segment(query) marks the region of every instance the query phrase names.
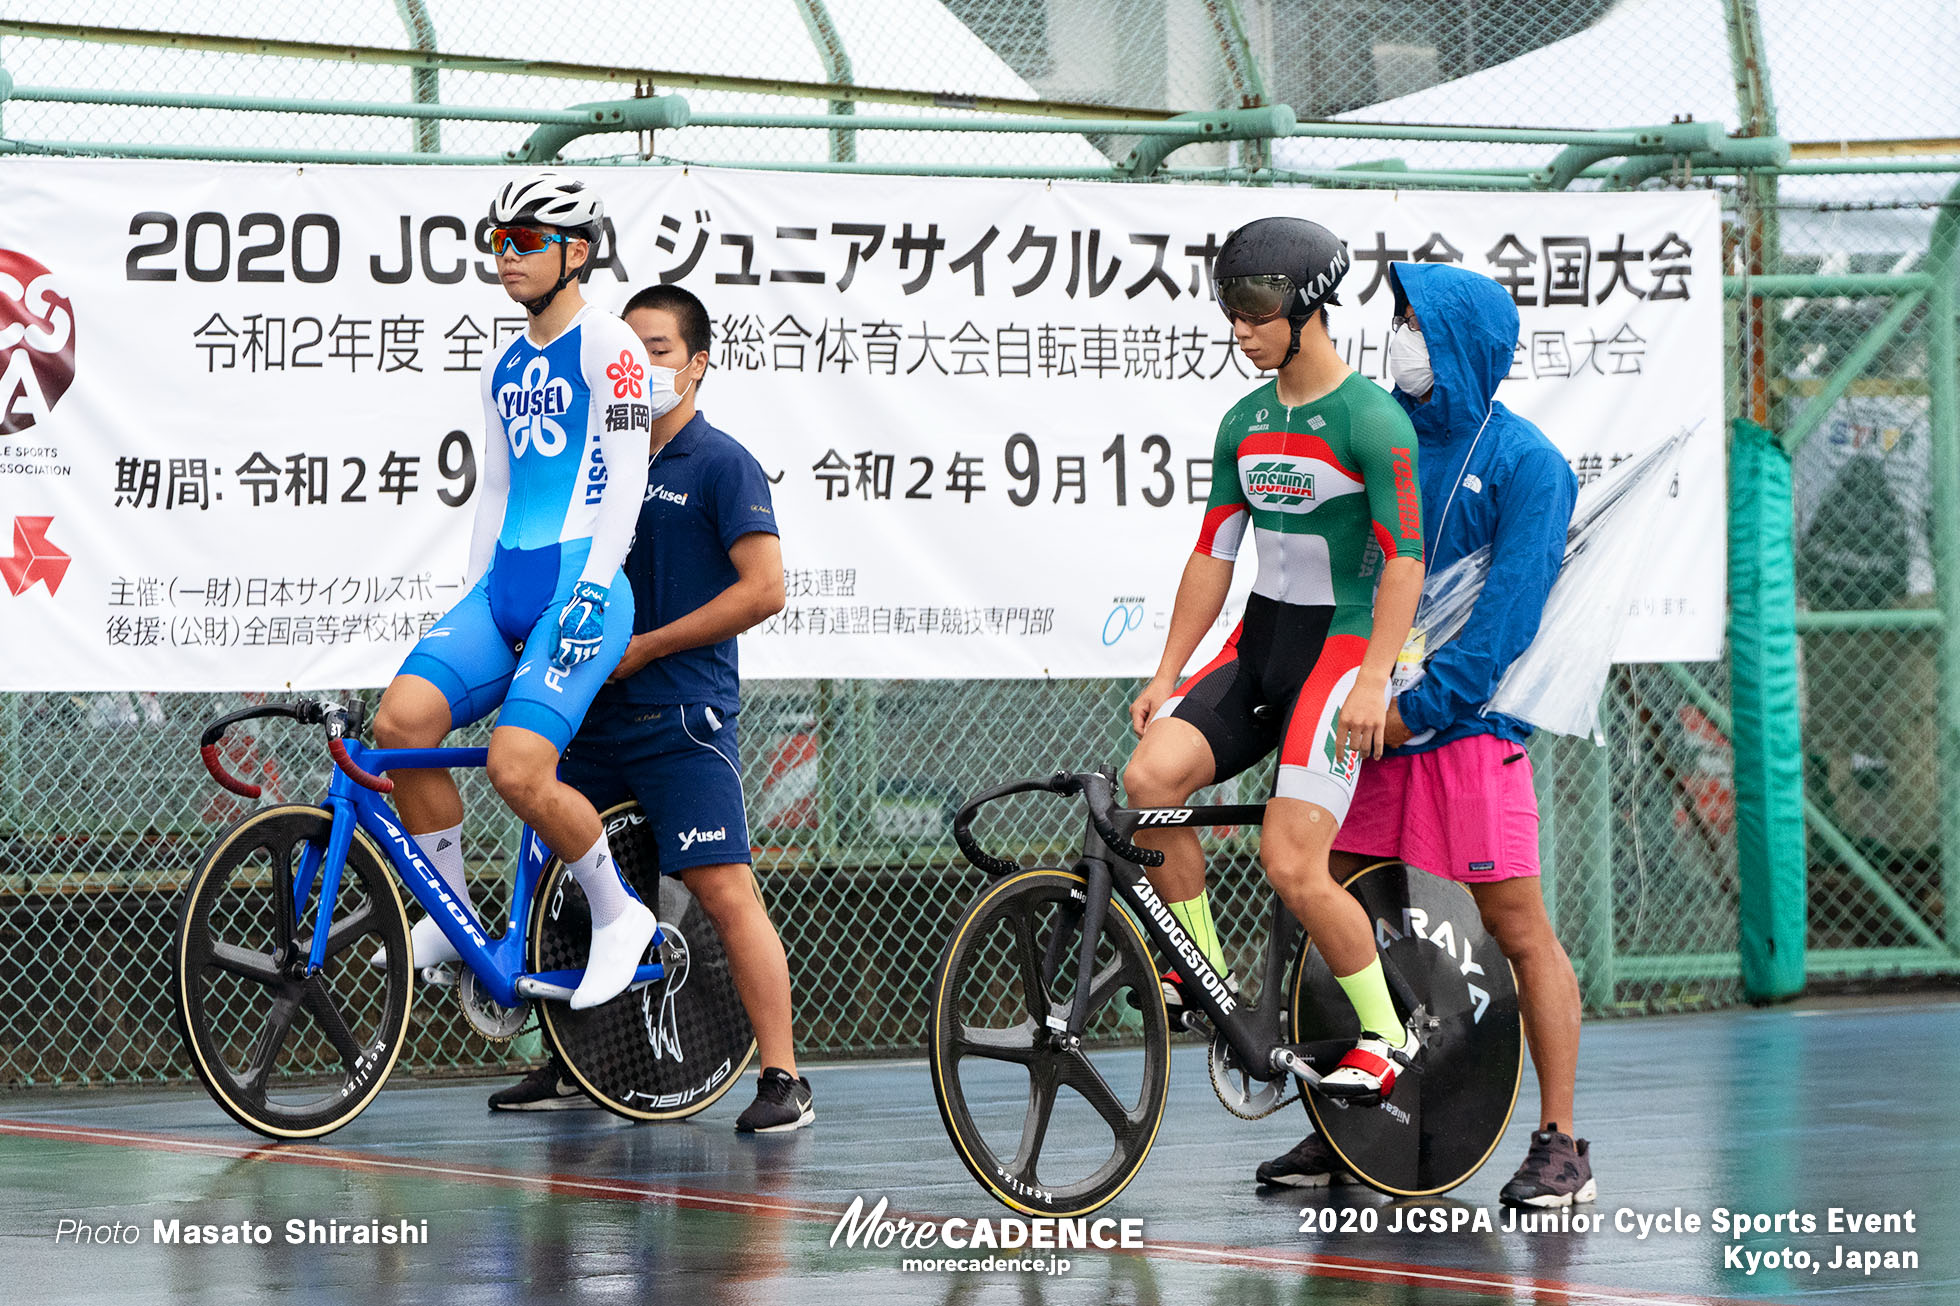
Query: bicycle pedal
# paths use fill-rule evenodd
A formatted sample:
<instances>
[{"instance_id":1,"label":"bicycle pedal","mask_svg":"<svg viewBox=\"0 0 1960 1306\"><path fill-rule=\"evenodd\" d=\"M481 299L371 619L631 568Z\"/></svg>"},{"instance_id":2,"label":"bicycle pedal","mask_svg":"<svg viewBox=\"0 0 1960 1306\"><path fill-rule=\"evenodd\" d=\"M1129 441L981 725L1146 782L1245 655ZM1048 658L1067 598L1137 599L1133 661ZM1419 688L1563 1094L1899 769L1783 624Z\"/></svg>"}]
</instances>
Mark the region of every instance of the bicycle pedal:
<instances>
[{"instance_id":1,"label":"bicycle pedal","mask_svg":"<svg viewBox=\"0 0 1960 1306\"><path fill-rule=\"evenodd\" d=\"M448 963L443 963L436 965L419 968L418 975L424 985L438 988L453 987L458 983L459 975L454 966Z\"/></svg>"}]
</instances>

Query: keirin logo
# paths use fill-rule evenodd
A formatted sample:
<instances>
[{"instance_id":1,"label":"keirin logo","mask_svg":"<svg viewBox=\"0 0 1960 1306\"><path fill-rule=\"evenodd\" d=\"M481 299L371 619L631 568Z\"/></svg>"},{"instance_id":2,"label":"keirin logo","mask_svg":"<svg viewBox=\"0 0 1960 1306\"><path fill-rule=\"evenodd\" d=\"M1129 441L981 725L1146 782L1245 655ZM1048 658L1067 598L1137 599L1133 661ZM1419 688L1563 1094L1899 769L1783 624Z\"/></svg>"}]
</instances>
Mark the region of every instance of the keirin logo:
<instances>
[{"instance_id":1,"label":"keirin logo","mask_svg":"<svg viewBox=\"0 0 1960 1306\"><path fill-rule=\"evenodd\" d=\"M0 436L28 429L51 412L75 378L75 321L71 301L55 288L55 275L35 260L16 251L0 249Z\"/></svg>"}]
</instances>

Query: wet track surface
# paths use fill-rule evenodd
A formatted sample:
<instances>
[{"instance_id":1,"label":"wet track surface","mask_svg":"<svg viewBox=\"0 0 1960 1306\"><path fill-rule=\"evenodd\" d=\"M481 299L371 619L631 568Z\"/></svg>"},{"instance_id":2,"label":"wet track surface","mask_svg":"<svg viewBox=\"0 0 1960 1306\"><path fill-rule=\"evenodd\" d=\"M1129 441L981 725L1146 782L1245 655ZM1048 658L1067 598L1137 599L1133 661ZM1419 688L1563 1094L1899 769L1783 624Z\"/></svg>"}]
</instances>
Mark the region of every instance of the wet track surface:
<instances>
[{"instance_id":1,"label":"wet track surface","mask_svg":"<svg viewBox=\"0 0 1960 1306\"><path fill-rule=\"evenodd\" d=\"M1144 1247L1128 1251L990 1253L1046 1261L1047 1271L904 1271L905 1251L830 1244L839 1218L857 1196L914 1217L1006 1218L954 1159L921 1061L811 1066L820 1119L797 1135L743 1139L731 1132L746 1086L687 1123L637 1126L594 1110L492 1116L482 1099L501 1080L394 1085L361 1117L319 1145L269 1145L235 1125L198 1089L18 1093L0 1102L0 1263L6 1300L26 1303L212 1301L521 1303L551 1301L774 1302L1252 1303L1689 1302L1725 1299L1914 1306L1960 1300L1960 1002L1928 997L1588 1024L1581 1061L1579 1132L1593 1141L1598 1231L1510 1232L1496 1193L1526 1153L1537 1100L1528 1069L1513 1126L1488 1165L1449 1197L1395 1202L1363 1189L1258 1191L1251 1170L1297 1141L1307 1122L1298 1105L1260 1122L1235 1121L1212 1098L1200 1045L1181 1042L1173 1056L1171 1109L1143 1173L1102 1215L1142 1220ZM307 1222L427 1227L426 1244L287 1243L288 1220ZM264 1225L267 1245L159 1244L156 1221L188 1226ZM1816 1231L1715 1232L1720 1210L1813 1218ZM1913 1233L1830 1232L1830 1210L1912 1214ZM1918 1268L1831 1268L1841 1252L1916 1252ZM55 1241L62 1222L131 1230L107 1245ZM1639 1217L1674 1217L1700 1219L1698 1232L1638 1232ZM1775 1264L1789 1249L1817 1266Z\"/></svg>"}]
</instances>

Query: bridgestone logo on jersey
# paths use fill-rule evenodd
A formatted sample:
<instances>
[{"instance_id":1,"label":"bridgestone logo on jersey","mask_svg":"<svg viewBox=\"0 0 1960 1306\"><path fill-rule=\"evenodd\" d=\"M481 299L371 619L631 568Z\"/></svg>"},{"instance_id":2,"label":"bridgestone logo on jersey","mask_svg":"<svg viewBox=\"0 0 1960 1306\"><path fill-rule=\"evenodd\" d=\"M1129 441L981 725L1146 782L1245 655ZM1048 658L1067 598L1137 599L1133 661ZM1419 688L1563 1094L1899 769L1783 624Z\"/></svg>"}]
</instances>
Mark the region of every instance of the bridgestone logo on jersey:
<instances>
[{"instance_id":1,"label":"bridgestone logo on jersey","mask_svg":"<svg viewBox=\"0 0 1960 1306\"><path fill-rule=\"evenodd\" d=\"M1294 464L1281 461L1270 461L1257 464L1246 473L1246 495L1249 501L1257 498L1270 506L1293 506L1314 499L1314 478L1312 474L1298 470Z\"/></svg>"}]
</instances>

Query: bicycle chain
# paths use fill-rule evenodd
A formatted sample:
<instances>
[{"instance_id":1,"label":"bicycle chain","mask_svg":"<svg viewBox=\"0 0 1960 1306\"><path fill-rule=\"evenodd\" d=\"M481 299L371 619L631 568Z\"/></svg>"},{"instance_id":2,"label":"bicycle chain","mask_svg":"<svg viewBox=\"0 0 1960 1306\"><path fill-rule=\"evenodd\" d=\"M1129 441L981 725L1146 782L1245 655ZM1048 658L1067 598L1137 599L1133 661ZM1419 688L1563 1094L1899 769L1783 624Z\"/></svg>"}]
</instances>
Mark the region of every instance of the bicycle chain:
<instances>
[{"instance_id":1,"label":"bicycle chain","mask_svg":"<svg viewBox=\"0 0 1960 1306\"><path fill-rule=\"evenodd\" d=\"M1227 1110L1241 1119L1256 1120L1268 1117L1299 1099L1298 1083L1288 1095L1279 1087L1279 1080L1263 1084L1257 1093L1248 1094L1230 1087L1229 1077L1235 1073L1244 1074L1229 1064L1229 1047L1221 1037L1215 1037L1209 1047L1208 1062L1209 1076L1215 1095ZM1254 1109L1252 1105L1267 1093L1273 1094L1274 1100L1262 1108Z\"/></svg>"},{"instance_id":2,"label":"bicycle chain","mask_svg":"<svg viewBox=\"0 0 1960 1306\"><path fill-rule=\"evenodd\" d=\"M503 1007L487 994L475 972L465 968L456 988L459 1007L470 1026L485 1039L498 1044L506 1043L524 1030L532 1017L532 1003L524 1002L513 1008Z\"/></svg>"}]
</instances>

